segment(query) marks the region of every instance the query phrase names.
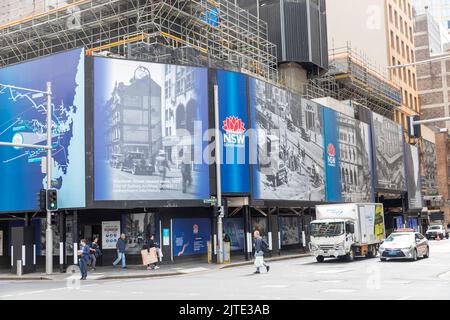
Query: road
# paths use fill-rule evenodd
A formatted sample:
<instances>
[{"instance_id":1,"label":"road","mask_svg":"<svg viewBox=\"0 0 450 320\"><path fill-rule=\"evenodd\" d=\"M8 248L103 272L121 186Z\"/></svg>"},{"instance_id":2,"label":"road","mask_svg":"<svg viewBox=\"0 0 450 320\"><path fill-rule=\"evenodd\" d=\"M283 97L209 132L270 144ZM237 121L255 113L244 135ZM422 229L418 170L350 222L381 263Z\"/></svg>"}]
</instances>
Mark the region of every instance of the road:
<instances>
[{"instance_id":1,"label":"road","mask_svg":"<svg viewBox=\"0 0 450 320\"><path fill-rule=\"evenodd\" d=\"M235 299L239 300L252 299L379 299L394 300L425 299L450 299L450 240L430 241L430 258L415 262L403 261L382 262L378 259L358 259L351 263L328 260L321 264L315 262L314 258L310 257L298 259L273 262L269 273L254 274L251 266L239 267L164 278L101 281L97 280L84 281L78 289L67 286L65 281L0 282L0 299L88 299L195 299Z\"/></svg>"}]
</instances>

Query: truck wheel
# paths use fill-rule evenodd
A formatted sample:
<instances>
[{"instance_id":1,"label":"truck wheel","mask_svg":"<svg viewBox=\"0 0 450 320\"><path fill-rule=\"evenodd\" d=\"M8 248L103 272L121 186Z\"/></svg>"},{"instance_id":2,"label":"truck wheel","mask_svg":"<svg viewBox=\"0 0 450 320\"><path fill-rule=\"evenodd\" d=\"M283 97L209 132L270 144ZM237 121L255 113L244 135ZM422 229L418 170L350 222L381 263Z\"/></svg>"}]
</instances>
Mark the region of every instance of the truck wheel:
<instances>
[{"instance_id":1,"label":"truck wheel","mask_svg":"<svg viewBox=\"0 0 450 320\"><path fill-rule=\"evenodd\" d=\"M317 262L322 263L324 261L324 257L322 256L317 256L316 258Z\"/></svg>"},{"instance_id":2,"label":"truck wheel","mask_svg":"<svg viewBox=\"0 0 450 320\"><path fill-rule=\"evenodd\" d=\"M376 247L377 246L370 246L369 251L367 255L368 258L372 258L376 257L377 252Z\"/></svg>"},{"instance_id":3,"label":"truck wheel","mask_svg":"<svg viewBox=\"0 0 450 320\"><path fill-rule=\"evenodd\" d=\"M447 233L446 235L446 239L449 239L449 234Z\"/></svg>"},{"instance_id":4,"label":"truck wheel","mask_svg":"<svg viewBox=\"0 0 450 320\"><path fill-rule=\"evenodd\" d=\"M355 257L355 254L353 249L351 249L349 253L346 256L346 260L349 262L353 261Z\"/></svg>"},{"instance_id":5,"label":"truck wheel","mask_svg":"<svg viewBox=\"0 0 450 320\"><path fill-rule=\"evenodd\" d=\"M381 263L382 262L386 262L387 259L385 258L380 258Z\"/></svg>"}]
</instances>

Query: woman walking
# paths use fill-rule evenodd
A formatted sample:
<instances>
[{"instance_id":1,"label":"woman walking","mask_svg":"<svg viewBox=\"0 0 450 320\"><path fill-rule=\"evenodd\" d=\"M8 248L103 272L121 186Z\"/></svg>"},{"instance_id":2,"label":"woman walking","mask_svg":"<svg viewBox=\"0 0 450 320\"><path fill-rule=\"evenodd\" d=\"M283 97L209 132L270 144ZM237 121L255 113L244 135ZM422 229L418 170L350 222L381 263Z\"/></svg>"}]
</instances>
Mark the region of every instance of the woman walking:
<instances>
[{"instance_id":1,"label":"woman walking","mask_svg":"<svg viewBox=\"0 0 450 320\"><path fill-rule=\"evenodd\" d=\"M96 263L98 258L101 254L100 248L98 243L99 239L98 237L95 237L90 247L90 257L91 261L92 271L96 270Z\"/></svg>"}]
</instances>

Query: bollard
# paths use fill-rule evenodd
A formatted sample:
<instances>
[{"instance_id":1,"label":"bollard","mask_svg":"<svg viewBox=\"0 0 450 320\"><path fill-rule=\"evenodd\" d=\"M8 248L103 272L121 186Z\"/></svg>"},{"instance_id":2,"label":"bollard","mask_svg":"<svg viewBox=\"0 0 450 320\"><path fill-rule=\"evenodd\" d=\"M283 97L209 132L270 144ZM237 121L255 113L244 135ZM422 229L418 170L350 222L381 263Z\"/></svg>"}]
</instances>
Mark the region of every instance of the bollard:
<instances>
[{"instance_id":1,"label":"bollard","mask_svg":"<svg viewBox=\"0 0 450 320\"><path fill-rule=\"evenodd\" d=\"M22 260L17 260L17 276L22 276L23 272L22 271Z\"/></svg>"}]
</instances>

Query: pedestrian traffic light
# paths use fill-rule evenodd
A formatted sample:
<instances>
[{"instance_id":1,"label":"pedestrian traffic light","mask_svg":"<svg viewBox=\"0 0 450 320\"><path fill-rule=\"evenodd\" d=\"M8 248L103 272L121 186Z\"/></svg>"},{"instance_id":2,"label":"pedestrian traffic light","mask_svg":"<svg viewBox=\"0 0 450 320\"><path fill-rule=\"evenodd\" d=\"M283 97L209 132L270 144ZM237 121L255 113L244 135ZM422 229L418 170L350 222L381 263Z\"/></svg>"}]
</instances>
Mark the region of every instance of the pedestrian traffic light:
<instances>
[{"instance_id":1,"label":"pedestrian traffic light","mask_svg":"<svg viewBox=\"0 0 450 320\"><path fill-rule=\"evenodd\" d=\"M55 189L48 189L47 192L47 199L46 206L48 211L57 211L58 209L57 194L57 190Z\"/></svg>"},{"instance_id":2,"label":"pedestrian traffic light","mask_svg":"<svg viewBox=\"0 0 450 320\"><path fill-rule=\"evenodd\" d=\"M413 115L415 116L408 116L408 131L409 137L414 138L418 138L422 135L421 134L420 124L414 124L414 121L419 121L420 119L418 115Z\"/></svg>"},{"instance_id":3,"label":"pedestrian traffic light","mask_svg":"<svg viewBox=\"0 0 450 320\"><path fill-rule=\"evenodd\" d=\"M44 189L40 189L40 191L37 196L38 206L39 210L41 211L45 211L46 209L46 190Z\"/></svg>"}]
</instances>

